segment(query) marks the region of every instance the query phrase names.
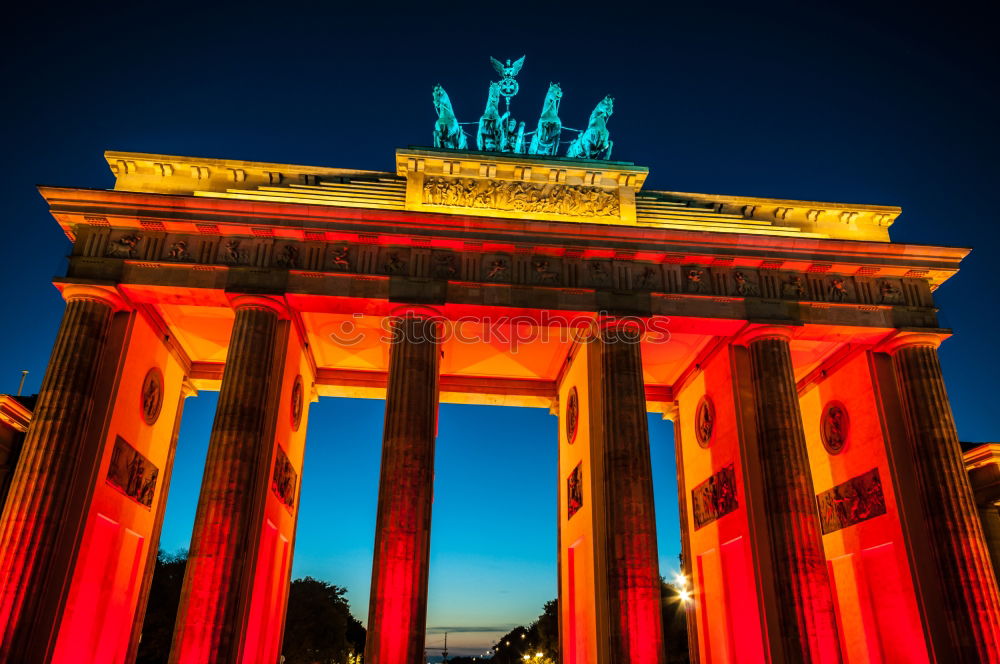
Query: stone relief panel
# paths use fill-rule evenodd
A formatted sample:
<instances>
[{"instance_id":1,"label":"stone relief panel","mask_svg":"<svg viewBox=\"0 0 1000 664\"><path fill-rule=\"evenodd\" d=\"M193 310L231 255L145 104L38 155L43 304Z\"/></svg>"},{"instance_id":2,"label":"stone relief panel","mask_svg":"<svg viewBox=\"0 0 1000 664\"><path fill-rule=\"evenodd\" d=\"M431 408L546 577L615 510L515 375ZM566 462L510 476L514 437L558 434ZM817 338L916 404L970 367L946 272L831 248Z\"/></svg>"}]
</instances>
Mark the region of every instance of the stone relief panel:
<instances>
[{"instance_id":1,"label":"stone relief panel","mask_svg":"<svg viewBox=\"0 0 1000 664\"><path fill-rule=\"evenodd\" d=\"M736 510L738 506L736 478L734 464L729 464L697 486L691 491L695 529L699 529Z\"/></svg>"},{"instance_id":2,"label":"stone relief panel","mask_svg":"<svg viewBox=\"0 0 1000 664\"><path fill-rule=\"evenodd\" d=\"M329 252L326 264L329 269L335 272L349 272L354 271L354 266L352 252L352 248L348 245L339 245L331 248Z\"/></svg>"},{"instance_id":3,"label":"stone relief panel","mask_svg":"<svg viewBox=\"0 0 1000 664\"><path fill-rule=\"evenodd\" d=\"M633 290L646 291L663 291L663 286L662 270L660 265L648 263L633 263L631 266L631 287Z\"/></svg>"},{"instance_id":4,"label":"stone relief panel","mask_svg":"<svg viewBox=\"0 0 1000 664\"><path fill-rule=\"evenodd\" d=\"M409 275L410 260L410 249L403 247L386 247L381 249L379 255L378 268L380 273L392 276L405 276Z\"/></svg>"},{"instance_id":5,"label":"stone relief panel","mask_svg":"<svg viewBox=\"0 0 1000 664\"><path fill-rule=\"evenodd\" d=\"M486 282L499 283L510 283L512 280L512 261L510 256L506 254L485 254L482 263L482 280Z\"/></svg>"},{"instance_id":6,"label":"stone relief panel","mask_svg":"<svg viewBox=\"0 0 1000 664\"><path fill-rule=\"evenodd\" d=\"M582 462L576 466L567 479L567 519L571 518L583 507L583 489Z\"/></svg>"},{"instance_id":7,"label":"stone relief panel","mask_svg":"<svg viewBox=\"0 0 1000 664\"><path fill-rule=\"evenodd\" d=\"M224 264L236 266L244 266L250 264L250 252L248 247L244 245L244 240L239 238L229 238L222 241L219 248L219 256L218 261Z\"/></svg>"},{"instance_id":8,"label":"stone relief panel","mask_svg":"<svg viewBox=\"0 0 1000 664\"><path fill-rule=\"evenodd\" d=\"M289 243L280 243L274 250L274 266L287 269L296 269L302 267L300 257L300 250L295 244Z\"/></svg>"},{"instance_id":9,"label":"stone relief panel","mask_svg":"<svg viewBox=\"0 0 1000 664\"><path fill-rule=\"evenodd\" d=\"M151 507L153 501L158 475L158 468L120 436L117 436L115 442L106 478L108 484L133 501L147 508Z\"/></svg>"},{"instance_id":10,"label":"stone relief panel","mask_svg":"<svg viewBox=\"0 0 1000 664\"><path fill-rule=\"evenodd\" d=\"M138 247L143 238L141 234L131 232L127 232L113 237L109 243L105 252L105 257L120 258L137 258Z\"/></svg>"},{"instance_id":11,"label":"stone relief panel","mask_svg":"<svg viewBox=\"0 0 1000 664\"><path fill-rule=\"evenodd\" d=\"M586 266L584 272L583 283L588 286L595 288L607 288L612 286L612 263L608 260L589 260L584 262Z\"/></svg>"},{"instance_id":12,"label":"stone relief panel","mask_svg":"<svg viewBox=\"0 0 1000 664\"><path fill-rule=\"evenodd\" d=\"M295 496L297 481L297 474L283 449L278 445L271 481L271 490L285 507L291 512L294 508Z\"/></svg>"},{"instance_id":13,"label":"stone relief panel","mask_svg":"<svg viewBox=\"0 0 1000 664\"><path fill-rule=\"evenodd\" d=\"M684 281L683 292L690 294L711 294L711 275L709 269L703 266L695 265L689 265L682 268Z\"/></svg>"},{"instance_id":14,"label":"stone relief panel","mask_svg":"<svg viewBox=\"0 0 1000 664\"><path fill-rule=\"evenodd\" d=\"M825 281L824 300L831 302L856 302L857 300L853 282L849 277L834 275L827 278Z\"/></svg>"},{"instance_id":15,"label":"stone relief panel","mask_svg":"<svg viewBox=\"0 0 1000 664\"><path fill-rule=\"evenodd\" d=\"M876 281L877 287L877 293L875 299L876 303L890 305L899 305L906 304L903 288L902 281L898 279L879 279Z\"/></svg>"},{"instance_id":16,"label":"stone relief panel","mask_svg":"<svg viewBox=\"0 0 1000 664\"><path fill-rule=\"evenodd\" d=\"M459 257L455 252L447 251L440 251L434 250L431 256L431 277L438 279L452 280L460 278L460 264Z\"/></svg>"},{"instance_id":17,"label":"stone relief panel","mask_svg":"<svg viewBox=\"0 0 1000 664\"><path fill-rule=\"evenodd\" d=\"M560 259L544 256L534 256L531 261L531 273L530 282L537 285L559 286L563 284L562 273L562 265Z\"/></svg>"},{"instance_id":18,"label":"stone relief panel","mask_svg":"<svg viewBox=\"0 0 1000 664\"><path fill-rule=\"evenodd\" d=\"M741 297L760 297L762 292L756 271L745 269L736 269L731 273L732 287L731 293Z\"/></svg>"},{"instance_id":19,"label":"stone relief panel","mask_svg":"<svg viewBox=\"0 0 1000 664\"><path fill-rule=\"evenodd\" d=\"M795 300L802 300L809 299L808 294L808 285L805 277L802 273L781 273L779 280L780 288L780 297L784 299Z\"/></svg>"},{"instance_id":20,"label":"stone relief panel","mask_svg":"<svg viewBox=\"0 0 1000 664\"><path fill-rule=\"evenodd\" d=\"M620 206L617 193L608 191L600 187L583 187L555 184L536 184L517 181L510 182L438 177L429 177L424 182L422 196L423 205L448 206L556 214L571 216L620 216Z\"/></svg>"},{"instance_id":21,"label":"stone relief panel","mask_svg":"<svg viewBox=\"0 0 1000 664\"><path fill-rule=\"evenodd\" d=\"M823 535L831 533L886 513L886 506L878 469L874 469L855 477L816 496Z\"/></svg>"}]
</instances>

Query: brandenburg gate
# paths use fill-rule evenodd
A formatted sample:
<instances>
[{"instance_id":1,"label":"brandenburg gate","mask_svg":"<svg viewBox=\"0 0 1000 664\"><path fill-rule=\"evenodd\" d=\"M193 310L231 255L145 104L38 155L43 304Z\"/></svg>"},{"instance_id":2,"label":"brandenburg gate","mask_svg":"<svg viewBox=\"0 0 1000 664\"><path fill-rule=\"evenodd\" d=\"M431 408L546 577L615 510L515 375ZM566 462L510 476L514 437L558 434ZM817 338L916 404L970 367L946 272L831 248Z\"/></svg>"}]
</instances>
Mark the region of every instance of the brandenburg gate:
<instances>
[{"instance_id":1,"label":"brandenburg gate","mask_svg":"<svg viewBox=\"0 0 1000 664\"><path fill-rule=\"evenodd\" d=\"M578 138L567 157L544 151L548 125L505 151L479 135L475 147L451 133L450 102L440 89L435 148L397 149L394 168L385 172L107 151L113 190L40 187L55 219L73 243L67 272L55 281L67 304L0 525L0 663L132 662L135 658L172 474L174 452L185 399L207 389L219 392L170 663L278 663L293 553L309 407L323 396L386 398L366 664L415 664L422 661L438 403L449 402L549 408L558 418L558 552L561 655L564 664L659 664L665 660L647 412L673 420L684 568L692 591L687 616L692 662L1000 662L1000 600L962 459L936 349L950 334L938 325L932 291L957 272L967 249L892 243L888 234L900 208L648 190L646 168L598 155Z\"/></svg>"}]
</instances>

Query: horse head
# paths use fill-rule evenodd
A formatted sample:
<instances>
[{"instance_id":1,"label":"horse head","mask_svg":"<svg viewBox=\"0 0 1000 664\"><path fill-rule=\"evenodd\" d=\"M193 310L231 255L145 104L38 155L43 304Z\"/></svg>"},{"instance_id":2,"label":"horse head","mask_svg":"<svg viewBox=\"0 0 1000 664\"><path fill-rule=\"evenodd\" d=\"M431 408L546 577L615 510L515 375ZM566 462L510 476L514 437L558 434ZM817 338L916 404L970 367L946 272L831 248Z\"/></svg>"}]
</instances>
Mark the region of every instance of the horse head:
<instances>
[{"instance_id":1,"label":"horse head","mask_svg":"<svg viewBox=\"0 0 1000 664\"><path fill-rule=\"evenodd\" d=\"M613 98L609 95L608 95L598 103L591 115L590 124L592 125L599 121L602 121L606 122L613 112Z\"/></svg>"},{"instance_id":2,"label":"horse head","mask_svg":"<svg viewBox=\"0 0 1000 664\"><path fill-rule=\"evenodd\" d=\"M452 114L452 108L450 100L444 88L439 84L434 86L432 94L434 106L436 111L440 117L448 114Z\"/></svg>"}]
</instances>

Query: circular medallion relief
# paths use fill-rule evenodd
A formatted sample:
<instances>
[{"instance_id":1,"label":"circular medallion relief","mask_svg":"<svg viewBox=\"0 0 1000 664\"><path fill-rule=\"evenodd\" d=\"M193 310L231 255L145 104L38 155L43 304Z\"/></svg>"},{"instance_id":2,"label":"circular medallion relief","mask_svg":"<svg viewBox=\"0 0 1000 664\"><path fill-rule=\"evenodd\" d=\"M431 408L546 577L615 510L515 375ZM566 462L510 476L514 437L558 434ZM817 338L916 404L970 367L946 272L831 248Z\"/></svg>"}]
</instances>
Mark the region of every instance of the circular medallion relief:
<instances>
[{"instance_id":1,"label":"circular medallion relief","mask_svg":"<svg viewBox=\"0 0 1000 664\"><path fill-rule=\"evenodd\" d=\"M822 441L827 451L831 454L838 454L843 450L846 444L849 431L849 417L845 406L838 401L831 401L824 406L820 424Z\"/></svg>"},{"instance_id":2,"label":"circular medallion relief","mask_svg":"<svg viewBox=\"0 0 1000 664\"><path fill-rule=\"evenodd\" d=\"M291 425L295 432L299 429L303 412L304 396L303 384L301 374L294 381L291 393L291 403L290 407Z\"/></svg>"},{"instance_id":3,"label":"circular medallion relief","mask_svg":"<svg viewBox=\"0 0 1000 664\"><path fill-rule=\"evenodd\" d=\"M566 436L569 444L573 444L578 430L579 411L578 396L577 390L574 386L570 391L568 396L565 416L566 420L565 425Z\"/></svg>"},{"instance_id":4,"label":"circular medallion relief","mask_svg":"<svg viewBox=\"0 0 1000 664\"><path fill-rule=\"evenodd\" d=\"M302 407L303 401L302 376L296 376L295 381L292 385L292 402L291 407L292 427L292 431L298 431L300 423L302 425Z\"/></svg>"},{"instance_id":5,"label":"circular medallion relief","mask_svg":"<svg viewBox=\"0 0 1000 664\"><path fill-rule=\"evenodd\" d=\"M695 415L695 429L697 441L701 447L706 448L710 445L714 431L715 421L715 416L714 405L708 395L704 395L699 402L696 408Z\"/></svg>"},{"instance_id":6,"label":"circular medallion relief","mask_svg":"<svg viewBox=\"0 0 1000 664\"><path fill-rule=\"evenodd\" d=\"M143 381L140 405L141 412L144 422L149 425L154 424L157 420L162 406L163 396L163 378L161 370L156 367L149 369Z\"/></svg>"}]
</instances>

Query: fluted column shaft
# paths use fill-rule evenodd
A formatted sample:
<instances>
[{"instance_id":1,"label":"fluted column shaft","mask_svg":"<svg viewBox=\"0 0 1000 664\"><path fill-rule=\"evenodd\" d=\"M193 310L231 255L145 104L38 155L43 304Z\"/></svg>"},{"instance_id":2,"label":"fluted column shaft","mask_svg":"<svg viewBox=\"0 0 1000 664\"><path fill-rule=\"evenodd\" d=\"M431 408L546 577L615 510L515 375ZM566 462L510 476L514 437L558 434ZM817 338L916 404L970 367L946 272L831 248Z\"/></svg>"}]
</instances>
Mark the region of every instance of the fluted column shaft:
<instances>
[{"instance_id":1,"label":"fluted column shaft","mask_svg":"<svg viewBox=\"0 0 1000 664\"><path fill-rule=\"evenodd\" d=\"M605 474L606 554L610 616L611 661L635 664L663 664L665 656L661 611L661 596L652 477L646 407L639 339L637 332L624 327L609 327L604 330L599 345L602 374L600 408L605 441L603 458Z\"/></svg>"},{"instance_id":2,"label":"fluted column shaft","mask_svg":"<svg viewBox=\"0 0 1000 664\"><path fill-rule=\"evenodd\" d=\"M937 354L937 339L920 337L911 340L904 337L891 351L911 444L912 462L916 470L924 516L929 527L930 544L939 577L951 641L949 656L956 662L1000 662L1000 599L967 474Z\"/></svg>"},{"instance_id":3,"label":"fluted column shaft","mask_svg":"<svg viewBox=\"0 0 1000 664\"><path fill-rule=\"evenodd\" d=\"M274 363L279 317L279 311L253 300L237 307L207 457L170 656L170 664L231 664L235 662L242 639L242 608L250 593L244 568L255 537L260 533L253 523L257 498L255 490L260 474L268 472L270 441L266 440L266 416L273 393Z\"/></svg>"},{"instance_id":4,"label":"fluted column shaft","mask_svg":"<svg viewBox=\"0 0 1000 664\"><path fill-rule=\"evenodd\" d=\"M81 461L80 455L93 403L96 378L106 349L115 303L100 294L84 290L77 294L70 294L34 411L0 524L0 662L21 664L46 661L50 641L44 634L51 634L59 617L39 610L47 594L59 589L47 589L47 582L57 582L69 571L53 569L53 558L58 546L74 476Z\"/></svg>"},{"instance_id":5,"label":"fluted column shaft","mask_svg":"<svg viewBox=\"0 0 1000 664\"><path fill-rule=\"evenodd\" d=\"M428 319L406 317L396 320L391 350L381 464L381 470L365 662L369 664L422 664L425 632L434 457L438 403L439 346L434 338L433 325Z\"/></svg>"},{"instance_id":6,"label":"fluted column shaft","mask_svg":"<svg viewBox=\"0 0 1000 664\"><path fill-rule=\"evenodd\" d=\"M765 509L777 608L780 628L773 638L782 639L785 662L841 662L832 592L817 516L816 504L787 333L780 329L763 332L750 338L747 345L750 356L758 446L763 482Z\"/></svg>"}]
</instances>

